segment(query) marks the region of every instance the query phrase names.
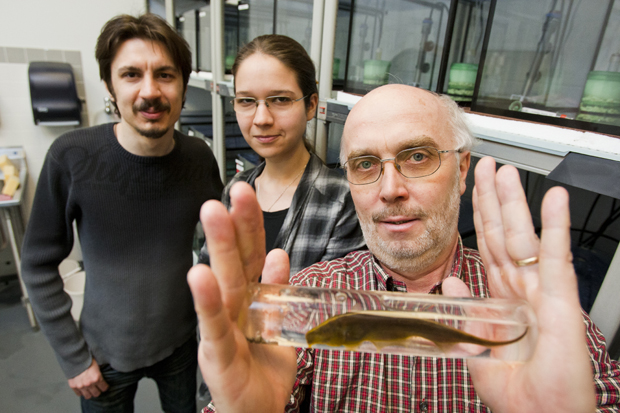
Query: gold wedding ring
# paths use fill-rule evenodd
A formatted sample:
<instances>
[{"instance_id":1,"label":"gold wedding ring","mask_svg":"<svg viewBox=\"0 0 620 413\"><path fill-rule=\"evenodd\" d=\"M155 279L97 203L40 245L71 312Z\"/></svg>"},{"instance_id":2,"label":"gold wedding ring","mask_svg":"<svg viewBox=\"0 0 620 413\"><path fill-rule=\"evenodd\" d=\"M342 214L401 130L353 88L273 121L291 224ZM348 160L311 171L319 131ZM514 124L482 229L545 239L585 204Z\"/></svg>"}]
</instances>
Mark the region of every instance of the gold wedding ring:
<instances>
[{"instance_id":1,"label":"gold wedding ring","mask_svg":"<svg viewBox=\"0 0 620 413\"><path fill-rule=\"evenodd\" d=\"M516 260L514 261L515 265L519 267L523 267L536 264L540 261L538 256L534 256L534 257L527 258L522 260Z\"/></svg>"}]
</instances>

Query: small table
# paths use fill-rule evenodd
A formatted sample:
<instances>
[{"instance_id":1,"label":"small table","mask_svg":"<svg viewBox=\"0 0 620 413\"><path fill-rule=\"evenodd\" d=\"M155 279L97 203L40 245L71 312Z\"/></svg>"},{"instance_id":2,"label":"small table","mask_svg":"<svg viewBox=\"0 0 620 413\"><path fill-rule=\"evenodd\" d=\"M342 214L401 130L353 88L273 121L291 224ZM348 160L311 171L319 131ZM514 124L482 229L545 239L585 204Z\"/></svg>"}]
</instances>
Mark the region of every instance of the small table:
<instances>
[{"instance_id":1,"label":"small table","mask_svg":"<svg viewBox=\"0 0 620 413\"><path fill-rule=\"evenodd\" d=\"M21 202L22 196L27 180L27 168L25 154L23 147L0 147L0 155L7 155L13 164L19 169L20 185L13 197L9 200L0 200L0 208L1 224L4 231L8 236L11 247L17 274L22 292L22 301L27 311L31 326L38 329L38 325L28 296L27 290L23 282L21 272L21 261L20 254L24 233L24 228L21 210ZM0 170L0 176L3 180L5 178Z\"/></svg>"}]
</instances>

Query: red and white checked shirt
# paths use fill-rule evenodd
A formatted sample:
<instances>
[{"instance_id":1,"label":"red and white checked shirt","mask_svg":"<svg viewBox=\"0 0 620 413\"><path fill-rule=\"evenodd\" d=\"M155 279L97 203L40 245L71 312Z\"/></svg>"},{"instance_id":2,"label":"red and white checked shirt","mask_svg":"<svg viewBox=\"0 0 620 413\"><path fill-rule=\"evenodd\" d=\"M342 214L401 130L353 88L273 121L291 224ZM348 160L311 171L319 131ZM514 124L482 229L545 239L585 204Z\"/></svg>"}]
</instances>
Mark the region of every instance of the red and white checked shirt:
<instances>
[{"instance_id":1,"label":"red and white checked shirt","mask_svg":"<svg viewBox=\"0 0 620 413\"><path fill-rule=\"evenodd\" d=\"M435 412L439 413L466 412L491 412L477 396L470 378L465 360L459 359L402 356L343 351L313 350L298 349L298 375L286 412L297 412L306 391L310 392L311 412L333 413L338 412L372 413L395 412ZM292 277L290 283L294 285L333 288L406 292L406 286L387 275L369 251L356 251L343 258L316 264ZM587 329L587 342L590 353L597 396L598 412L618 412L620 401L620 363L610 360L605 346L604 337L584 312L584 319ZM460 238L450 276L460 277L468 286L475 297L488 297L488 286L482 261L477 251L463 247ZM441 293L441 285L437 284L430 293ZM211 403L203 413L216 411Z\"/></svg>"},{"instance_id":2,"label":"red and white checked shirt","mask_svg":"<svg viewBox=\"0 0 620 413\"><path fill-rule=\"evenodd\" d=\"M341 351L298 349L298 374L287 412L297 412L305 391L310 391L312 412L491 412L477 396L470 378L465 360L459 359L420 357ZM343 258L316 264L292 277L290 283L294 285L318 287L384 291L389 290L406 292L406 286L387 275L369 251L356 251ZM618 411L620 400L620 365L610 359L605 347L604 337L584 312L584 318L587 328L587 340L593 367L599 412ZM489 297L487 281L482 261L478 252L463 247L460 239L450 276L460 277L469 287L473 296L480 297ZM430 293L441 293L440 283Z\"/></svg>"}]
</instances>

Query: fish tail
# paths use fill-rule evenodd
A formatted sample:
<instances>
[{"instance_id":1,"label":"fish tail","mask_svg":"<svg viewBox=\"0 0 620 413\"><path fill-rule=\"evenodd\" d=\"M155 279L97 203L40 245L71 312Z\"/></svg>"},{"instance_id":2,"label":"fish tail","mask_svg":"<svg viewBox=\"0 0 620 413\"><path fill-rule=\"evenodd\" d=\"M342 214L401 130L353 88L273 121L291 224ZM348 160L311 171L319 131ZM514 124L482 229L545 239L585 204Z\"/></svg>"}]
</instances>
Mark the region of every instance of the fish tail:
<instances>
[{"instance_id":1,"label":"fish tail","mask_svg":"<svg viewBox=\"0 0 620 413\"><path fill-rule=\"evenodd\" d=\"M511 344L516 342L520 340L526 335L529 330L529 327L526 327L525 331L519 336L513 339L505 341L500 341L484 340L482 341L487 342L486 345L491 346L499 346ZM480 344L484 344L486 343L482 343Z\"/></svg>"}]
</instances>

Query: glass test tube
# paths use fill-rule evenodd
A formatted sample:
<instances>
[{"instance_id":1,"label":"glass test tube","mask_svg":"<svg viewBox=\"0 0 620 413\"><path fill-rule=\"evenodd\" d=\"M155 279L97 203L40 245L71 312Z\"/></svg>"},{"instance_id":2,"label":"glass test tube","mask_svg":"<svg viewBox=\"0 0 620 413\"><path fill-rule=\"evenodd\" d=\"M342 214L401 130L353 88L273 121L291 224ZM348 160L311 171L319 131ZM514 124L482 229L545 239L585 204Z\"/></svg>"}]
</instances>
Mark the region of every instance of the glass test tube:
<instances>
[{"instance_id":1,"label":"glass test tube","mask_svg":"<svg viewBox=\"0 0 620 413\"><path fill-rule=\"evenodd\" d=\"M527 360L532 353L536 340L536 318L529 304L521 300L467 298L452 298L440 295L412 294L393 292L332 289L263 284L252 284L248 290L248 307L242 312L239 324L249 342L318 349L347 350L378 353L453 358L484 357L506 360Z\"/></svg>"}]
</instances>

